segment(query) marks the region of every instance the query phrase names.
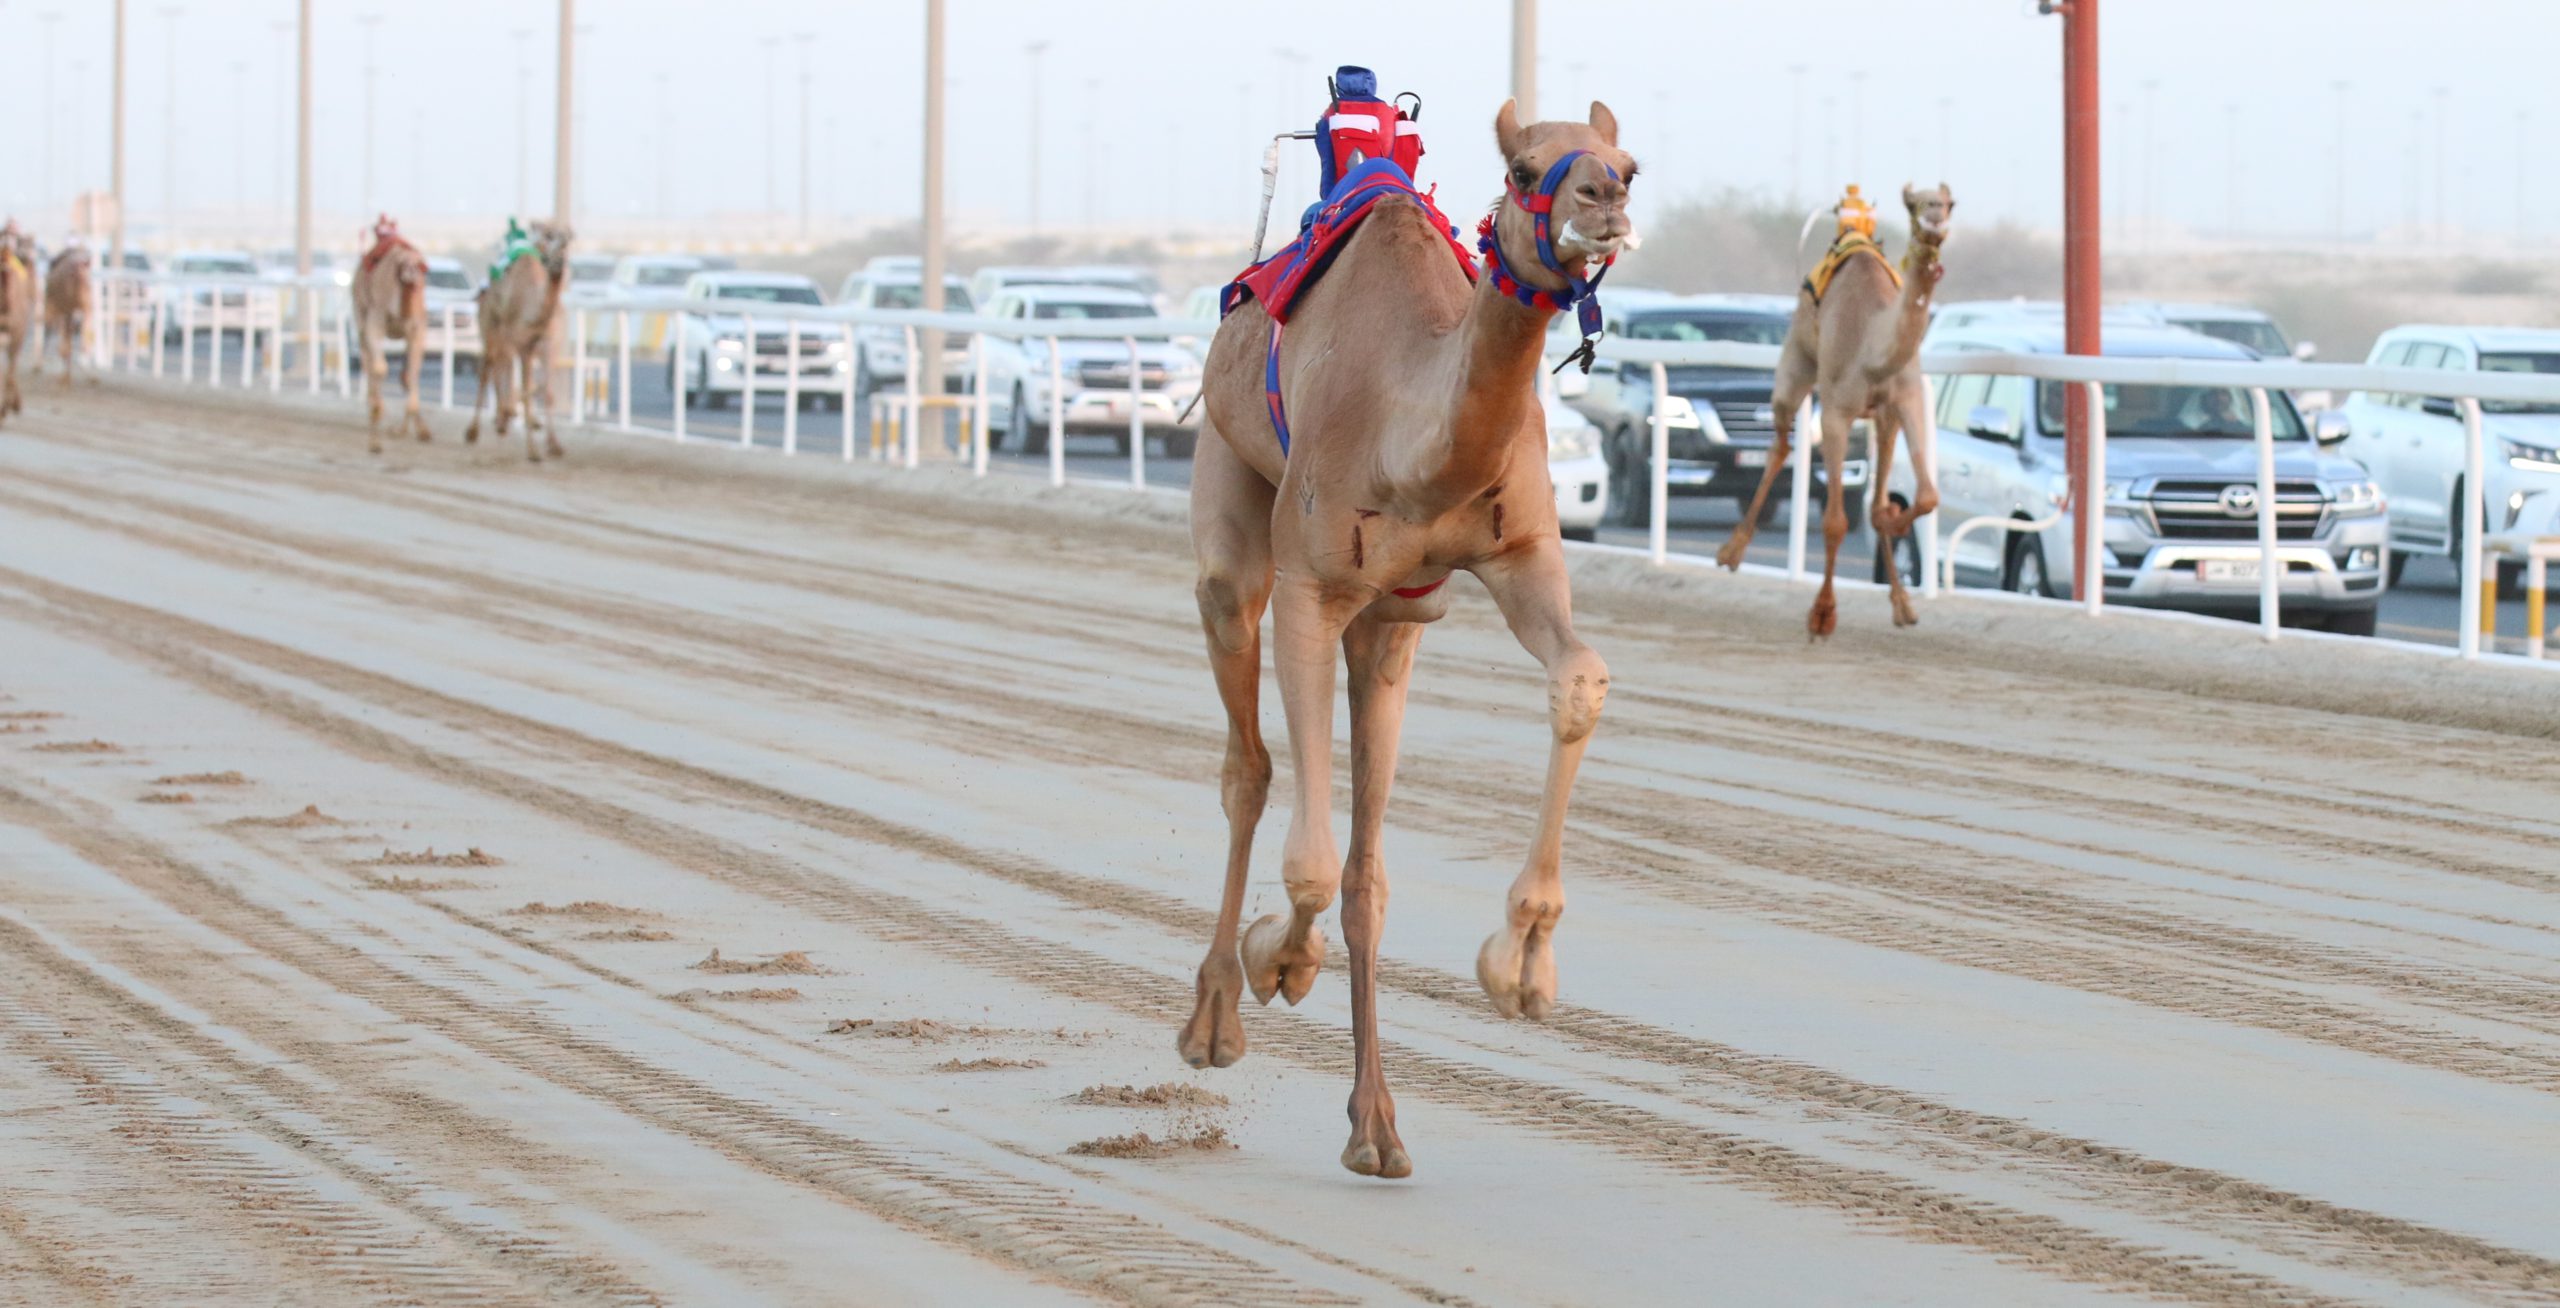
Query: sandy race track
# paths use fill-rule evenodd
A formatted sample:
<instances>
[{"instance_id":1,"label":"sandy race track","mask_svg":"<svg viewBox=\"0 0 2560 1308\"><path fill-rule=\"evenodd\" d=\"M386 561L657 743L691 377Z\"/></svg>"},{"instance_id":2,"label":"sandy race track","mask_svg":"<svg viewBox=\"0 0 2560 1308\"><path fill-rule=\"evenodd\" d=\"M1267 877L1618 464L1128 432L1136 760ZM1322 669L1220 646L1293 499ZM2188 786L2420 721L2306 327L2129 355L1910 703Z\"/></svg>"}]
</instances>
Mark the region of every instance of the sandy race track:
<instances>
[{"instance_id":1,"label":"sandy race track","mask_svg":"<svg viewBox=\"0 0 2560 1308\"><path fill-rule=\"evenodd\" d=\"M1897 636L1874 595L1847 596L1840 640L1808 650L1799 592L1744 578L1659 579L1587 558L1579 602L1616 685L1573 811L1560 1011L1542 1027L1498 1021L1469 971L1520 855L1545 753L1542 681L1475 591L1425 639L1392 815L1383 1028L1414 1179L1378 1184L1339 1169L1350 1046L1340 948L1303 1007L1249 1010L1246 1062L1197 1074L1174 1055L1226 839L1214 783L1221 743L1174 502L572 437L565 465L444 442L368 460L352 410L44 383L0 447L0 1303L1913 1303L2560 1302L2560 680L2350 647L2137 623L2182 671L2153 678L2071 616L1948 600ZM1276 802L1247 916L1278 907Z\"/></svg>"}]
</instances>

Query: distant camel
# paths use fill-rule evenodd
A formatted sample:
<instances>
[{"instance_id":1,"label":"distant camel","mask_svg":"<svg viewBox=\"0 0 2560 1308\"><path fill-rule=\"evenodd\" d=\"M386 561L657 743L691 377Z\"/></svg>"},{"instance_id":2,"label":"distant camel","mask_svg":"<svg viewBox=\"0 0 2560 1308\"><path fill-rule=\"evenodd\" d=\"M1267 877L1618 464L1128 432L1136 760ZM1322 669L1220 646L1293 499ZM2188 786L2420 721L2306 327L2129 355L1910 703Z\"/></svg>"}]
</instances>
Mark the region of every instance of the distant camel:
<instances>
[{"instance_id":1,"label":"distant camel","mask_svg":"<svg viewBox=\"0 0 2560 1308\"><path fill-rule=\"evenodd\" d=\"M539 462L543 455L534 442L538 432L552 458L564 457L565 452L543 417L550 390L549 336L568 277L568 249L573 233L564 225L538 221L527 230L510 221L505 247L476 303L484 355L466 442L478 439L481 400L494 385L497 391L495 439L503 440L519 407L525 420L528 460Z\"/></svg>"},{"instance_id":2,"label":"distant camel","mask_svg":"<svg viewBox=\"0 0 2560 1308\"><path fill-rule=\"evenodd\" d=\"M46 334L54 341L63 365L63 384L66 389L72 385L76 354L94 306L90 276L90 254L86 247L75 244L57 253L49 267L44 289L44 321Z\"/></svg>"},{"instance_id":3,"label":"distant camel","mask_svg":"<svg viewBox=\"0 0 2560 1308\"><path fill-rule=\"evenodd\" d=\"M1774 438L1756 495L1717 558L1726 569L1738 569L1780 470L1787 464L1795 415L1809 393L1818 396L1827 497L1823 522L1826 551L1823 582L1807 618L1810 638L1828 638L1837 625L1833 575L1847 527L1842 471L1850 429L1860 418L1872 421L1875 439L1874 498L1868 520L1876 527L1878 551L1888 560L1913 521L1937 507L1924 383L1916 358L1929 323L1933 292L1945 271L1938 257L1955 203L1944 183L1929 192L1906 186L1902 195L1910 218L1910 239L1899 276L1874 240L1872 212L1853 185L1837 210L1839 235L1799 294L1773 388ZM1897 434L1910 432L1916 487L1912 504L1897 508L1886 494ZM1910 626L1918 620L1899 566L1888 569L1895 626Z\"/></svg>"},{"instance_id":4,"label":"distant camel","mask_svg":"<svg viewBox=\"0 0 2560 1308\"><path fill-rule=\"evenodd\" d=\"M405 401L401 427L422 442L432 439L421 412L420 379L427 328L425 298L429 270L423 254L401 236L394 221L382 215L373 229L374 242L361 260L350 287L360 355L367 381L369 452L380 454L386 340L401 340L407 343L403 366Z\"/></svg>"},{"instance_id":5,"label":"distant camel","mask_svg":"<svg viewBox=\"0 0 2560 1308\"><path fill-rule=\"evenodd\" d=\"M0 356L5 356L5 375L0 377L0 421L24 409L18 381L18 360L28 338L35 331L40 311L35 242L11 220L0 226Z\"/></svg>"}]
</instances>

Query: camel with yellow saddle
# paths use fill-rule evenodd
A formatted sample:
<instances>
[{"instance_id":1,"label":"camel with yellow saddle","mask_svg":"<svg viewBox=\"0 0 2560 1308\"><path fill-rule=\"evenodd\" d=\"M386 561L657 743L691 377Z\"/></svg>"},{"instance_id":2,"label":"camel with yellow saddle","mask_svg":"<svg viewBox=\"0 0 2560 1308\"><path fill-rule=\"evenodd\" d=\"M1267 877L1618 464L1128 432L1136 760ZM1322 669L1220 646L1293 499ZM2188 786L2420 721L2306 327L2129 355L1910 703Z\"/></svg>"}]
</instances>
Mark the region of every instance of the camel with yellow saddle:
<instances>
[{"instance_id":1,"label":"camel with yellow saddle","mask_svg":"<svg viewBox=\"0 0 2560 1308\"><path fill-rule=\"evenodd\" d=\"M1797 412L1809 395L1818 395L1826 491L1824 580L1807 618L1810 638L1827 638L1837 626L1834 575L1847 524L1843 469L1851 427L1862 419L1873 423L1875 451L1871 513L1879 550L1888 559L1914 520L1934 510L1939 499L1929 450L1933 435L1917 353L1927 332L1934 289L1945 272L1939 258L1955 202L1944 183L1928 191L1906 186L1902 194L1910 219L1910 243L1898 272L1875 239L1873 210L1853 185L1835 211L1839 234L1800 290L1773 388L1774 437L1759 487L1717 560L1728 569L1739 568L1779 473L1788 464ZM1892 505L1887 487L1898 435L1910 434L1916 487L1909 506ZM1888 569L1892 610L1897 627L1918 621L1899 567Z\"/></svg>"}]
</instances>

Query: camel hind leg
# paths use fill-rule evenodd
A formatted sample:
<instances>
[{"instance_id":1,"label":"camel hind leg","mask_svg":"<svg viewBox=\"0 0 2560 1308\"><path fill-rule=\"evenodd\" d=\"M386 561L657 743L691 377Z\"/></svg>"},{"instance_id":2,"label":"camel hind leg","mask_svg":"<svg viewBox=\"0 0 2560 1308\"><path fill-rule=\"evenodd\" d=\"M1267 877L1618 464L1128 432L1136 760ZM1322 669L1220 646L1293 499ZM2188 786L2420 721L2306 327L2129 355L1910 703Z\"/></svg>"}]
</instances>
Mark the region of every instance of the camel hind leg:
<instances>
[{"instance_id":1,"label":"camel hind leg","mask_svg":"<svg viewBox=\"0 0 2560 1308\"><path fill-rule=\"evenodd\" d=\"M1246 975L1239 960L1238 927L1255 833L1266 809L1273 768L1258 716L1261 685L1261 620L1271 594L1274 573L1269 530L1275 491L1205 424L1194 465L1192 528L1199 573L1196 592L1212 672L1228 715L1227 745L1220 778L1221 804L1230 826L1225 877L1216 928L1197 976L1195 1011L1179 1033L1178 1049L1192 1067L1227 1067L1244 1057L1246 1042L1238 1009Z\"/></svg>"},{"instance_id":2,"label":"camel hind leg","mask_svg":"<svg viewBox=\"0 0 2560 1308\"><path fill-rule=\"evenodd\" d=\"M387 369L378 332L360 327L358 335L359 356L365 377L368 411L368 452L377 455L383 453L380 429L383 409L383 394Z\"/></svg>"},{"instance_id":3,"label":"camel hind leg","mask_svg":"<svg viewBox=\"0 0 2560 1308\"><path fill-rule=\"evenodd\" d=\"M1808 616L1809 639L1825 639L1836 630L1836 602L1834 586L1838 553L1847 533L1846 491L1841 478L1853 419L1841 405L1827 406L1821 415L1822 443L1826 490L1823 524L1825 555L1823 582Z\"/></svg>"},{"instance_id":4,"label":"camel hind leg","mask_svg":"<svg viewBox=\"0 0 2560 1308\"><path fill-rule=\"evenodd\" d=\"M1816 365L1809 351L1799 348L1792 334L1776 374L1772 397L1773 436L1758 485L1734 532L1717 555L1719 565L1733 571L1739 568L1763 518L1769 496L1791 456L1795 421L1815 383Z\"/></svg>"},{"instance_id":5,"label":"camel hind leg","mask_svg":"<svg viewBox=\"0 0 2560 1308\"><path fill-rule=\"evenodd\" d=\"M554 459L565 458L565 450L558 439L556 417L549 408L553 398L552 355L550 339L547 334L537 355L540 386L532 391L533 403L543 416L541 428L547 455ZM530 410L527 423L533 421ZM532 429L529 424L528 433L530 438Z\"/></svg>"},{"instance_id":6,"label":"camel hind leg","mask_svg":"<svg viewBox=\"0 0 2560 1308\"><path fill-rule=\"evenodd\" d=\"M431 441L431 433L424 420L421 409L421 378L425 352L425 320L422 316L411 320L406 325L408 346L405 352L403 375L405 394L404 425L420 443Z\"/></svg>"}]
</instances>

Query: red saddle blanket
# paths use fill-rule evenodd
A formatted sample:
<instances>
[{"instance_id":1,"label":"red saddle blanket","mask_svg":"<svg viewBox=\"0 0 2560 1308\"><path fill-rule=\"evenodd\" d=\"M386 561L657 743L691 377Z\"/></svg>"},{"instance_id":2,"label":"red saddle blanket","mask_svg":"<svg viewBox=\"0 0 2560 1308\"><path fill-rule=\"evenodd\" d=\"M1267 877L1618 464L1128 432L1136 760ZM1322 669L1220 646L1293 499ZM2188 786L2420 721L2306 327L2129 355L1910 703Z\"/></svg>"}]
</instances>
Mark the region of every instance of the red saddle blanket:
<instances>
[{"instance_id":1,"label":"red saddle blanket","mask_svg":"<svg viewBox=\"0 0 2560 1308\"><path fill-rule=\"evenodd\" d=\"M1351 170L1307 217L1297 238L1271 256L1239 273L1220 296L1222 317L1250 295L1275 322L1286 322L1298 298L1320 277L1377 202L1389 194L1404 194L1420 205L1435 230L1443 235L1455 260L1471 281L1477 276L1474 256L1461 244L1456 229L1428 196L1416 189L1401 168L1389 159L1372 159Z\"/></svg>"}]
</instances>

